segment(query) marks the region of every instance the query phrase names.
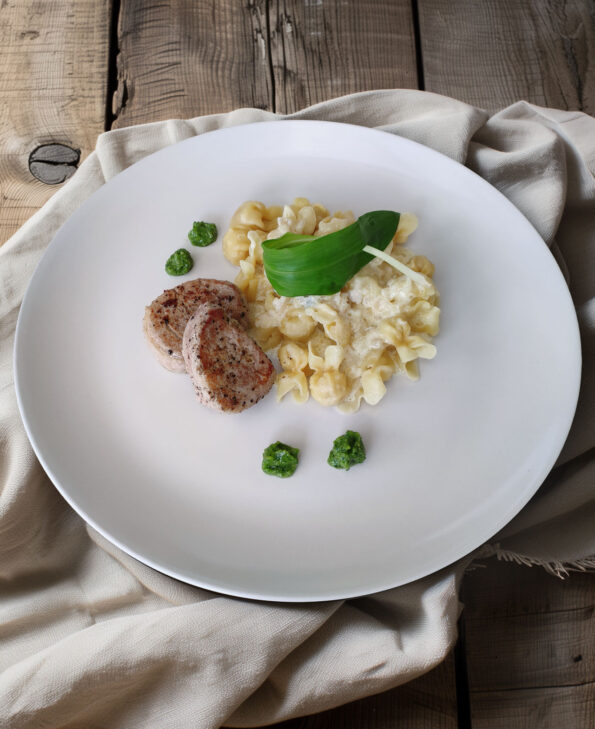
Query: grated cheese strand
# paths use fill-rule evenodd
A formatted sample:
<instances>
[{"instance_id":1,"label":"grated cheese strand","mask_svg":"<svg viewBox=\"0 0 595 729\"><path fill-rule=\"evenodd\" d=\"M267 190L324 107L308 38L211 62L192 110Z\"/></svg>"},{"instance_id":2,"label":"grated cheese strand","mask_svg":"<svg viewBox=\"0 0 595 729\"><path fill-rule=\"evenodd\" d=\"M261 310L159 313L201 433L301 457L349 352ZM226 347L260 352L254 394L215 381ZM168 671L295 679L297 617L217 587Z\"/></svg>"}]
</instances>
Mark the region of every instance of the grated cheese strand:
<instances>
[{"instance_id":1,"label":"grated cheese strand","mask_svg":"<svg viewBox=\"0 0 595 729\"><path fill-rule=\"evenodd\" d=\"M420 286L426 286L427 282L426 277L410 268L399 260L376 248L366 245L362 250L367 253L381 259L405 275Z\"/></svg>"}]
</instances>

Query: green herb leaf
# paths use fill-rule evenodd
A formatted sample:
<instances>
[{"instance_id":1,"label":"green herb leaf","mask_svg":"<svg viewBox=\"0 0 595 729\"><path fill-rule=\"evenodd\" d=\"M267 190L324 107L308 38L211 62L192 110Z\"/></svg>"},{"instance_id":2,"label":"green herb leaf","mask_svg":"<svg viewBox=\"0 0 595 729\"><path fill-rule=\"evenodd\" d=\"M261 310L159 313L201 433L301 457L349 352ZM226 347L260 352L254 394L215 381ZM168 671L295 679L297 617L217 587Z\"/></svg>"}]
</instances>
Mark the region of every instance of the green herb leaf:
<instances>
[{"instance_id":1,"label":"green herb leaf","mask_svg":"<svg viewBox=\"0 0 595 729\"><path fill-rule=\"evenodd\" d=\"M319 237L287 233L279 238L263 242L263 262L266 275L273 288L282 296L330 295L338 292L373 256L363 251L364 246L368 246L381 250L385 249L397 230L400 214L392 211L374 211L361 216L355 223L341 230Z\"/></svg>"}]
</instances>

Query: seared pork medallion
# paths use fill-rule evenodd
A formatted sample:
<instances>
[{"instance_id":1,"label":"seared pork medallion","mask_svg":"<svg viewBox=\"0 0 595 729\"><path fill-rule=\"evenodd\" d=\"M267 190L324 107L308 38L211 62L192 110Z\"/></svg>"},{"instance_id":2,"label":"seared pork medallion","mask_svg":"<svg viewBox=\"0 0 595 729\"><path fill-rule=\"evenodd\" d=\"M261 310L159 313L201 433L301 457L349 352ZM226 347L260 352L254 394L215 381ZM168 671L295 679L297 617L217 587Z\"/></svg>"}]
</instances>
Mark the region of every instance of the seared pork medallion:
<instances>
[{"instance_id":1,"label":"seared pork medallion","mask_svg":"<svg viewBox=\"0 0 595 729\"><path fill-rule=\"evenodd\" d=\"M200 305L206 303L223 308L227 314L243 326L247 326L247 309L243 296L235 285L228 281L201 278L185 282L174 288L166 290L145 308L143 326L145 334L160 364L172 372L186 372L182 349L182 341L187 323Z\"/></svg>"},{"instance_id":2,"label":"seared pork medallion","mask_svg":"<svg viewBox=\"0 0 595 729\"><path fill-rule=\"evenodd\" d=\"M187 325L184 333L182 350L187 372L191 377L199 401L206 406L219 411L233 413L240 412L252 406L268 393L274 383L275 371L273 364L256 342L247 334L237 320L230 316L221 308L207 302L199 306Z\"/></svg>"}]
</instances>

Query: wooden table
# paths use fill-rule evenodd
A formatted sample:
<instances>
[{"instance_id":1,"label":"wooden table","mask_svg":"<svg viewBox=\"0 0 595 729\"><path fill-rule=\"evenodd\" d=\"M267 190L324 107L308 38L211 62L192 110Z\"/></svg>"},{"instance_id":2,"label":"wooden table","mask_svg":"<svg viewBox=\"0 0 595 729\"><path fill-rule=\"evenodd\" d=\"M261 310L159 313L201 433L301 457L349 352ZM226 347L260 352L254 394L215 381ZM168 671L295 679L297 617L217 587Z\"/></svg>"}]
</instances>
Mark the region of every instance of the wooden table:
<instances>
[{"instance_id":1,"label":"wooden table","mask_svg":"<svg viewBox=\"0 0 595 729\"><path fill-rule=\"evenodd\" d=\"M420 88L452 96L491 111L523 98L544 106L595 112L595 1L587 0L173 0L2 0L0 7L0 194L0 243L5 240L57 190L94 146L98 134L108 129L174 117L189 117L247 106L287 113L332 97L373 88ZM461 636L455 650L441 666L405 686L334 710L281 725L289 729L305 728L448 729L592 729L595 725L594 577L574 572L563 582L539 569L488 561L466 575L462 590Z\"/></svg>"}]
</instances>

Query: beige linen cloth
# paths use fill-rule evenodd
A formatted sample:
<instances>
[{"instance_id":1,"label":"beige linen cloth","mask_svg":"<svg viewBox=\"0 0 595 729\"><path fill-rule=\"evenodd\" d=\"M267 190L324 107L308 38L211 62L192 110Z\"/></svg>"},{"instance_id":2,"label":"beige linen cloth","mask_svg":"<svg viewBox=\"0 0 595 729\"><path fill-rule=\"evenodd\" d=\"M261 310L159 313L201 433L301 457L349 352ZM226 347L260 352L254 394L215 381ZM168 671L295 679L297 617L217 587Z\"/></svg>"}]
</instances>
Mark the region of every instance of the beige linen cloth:
<instances>
[{"instance_id":1,"label":"beige linen cloth","mask_svg":"<svg viewBox=\"0 0 595 729\"><path fill-rule=\"evenodd\" d=\"M87 197L114 175L146 155L185 138L214 129L281 117L251 108L227 114L150 124L105 133L75 175L0 251L1 362L0 367L0 726L6 729L175 729L255 726L316 712L407 682L441 662L454 644L460 606L456 592L463 572L473 556L417 582L365 598L314 604L274 604L230 598L180 583L135 561L87 527L55 491L34 457L18 414L13 387L12 360L13 336L20 302L33 269L58 228ZM543 109L521 101L493 116L456 100L418 91L393 90L365 93L326 102L294 114L291 118L331 120L374 127L421 142L469 166L506 195L535 226L565 271L580 320L584 352L583 386L574 425L555 469L534 499L517 518L478 553L542 565L555 574L595 567L595 401L595 181L595 120L581 113Z\"/></svg>"}]
</instances>

